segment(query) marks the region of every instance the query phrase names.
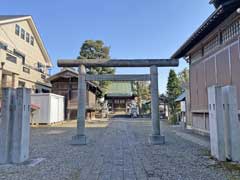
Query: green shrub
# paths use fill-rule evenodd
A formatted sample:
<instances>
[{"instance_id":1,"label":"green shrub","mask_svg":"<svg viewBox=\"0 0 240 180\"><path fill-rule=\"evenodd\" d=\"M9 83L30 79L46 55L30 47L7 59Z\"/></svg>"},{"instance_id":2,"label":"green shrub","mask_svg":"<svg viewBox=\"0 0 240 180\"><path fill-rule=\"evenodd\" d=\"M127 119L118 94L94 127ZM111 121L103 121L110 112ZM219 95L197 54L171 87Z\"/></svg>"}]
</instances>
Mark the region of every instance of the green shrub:
<instances>
[{"instance_id":1,"label":"green shrub","mask_svg":"<svg viewBox=\"0 0 240 180\"><path fill-rule=\"evenodd\" d=\"M172 114L174 115L171 115L170 119L170 123L174 125L177 124L177 114Z\"/></svg>"}]
</instances>

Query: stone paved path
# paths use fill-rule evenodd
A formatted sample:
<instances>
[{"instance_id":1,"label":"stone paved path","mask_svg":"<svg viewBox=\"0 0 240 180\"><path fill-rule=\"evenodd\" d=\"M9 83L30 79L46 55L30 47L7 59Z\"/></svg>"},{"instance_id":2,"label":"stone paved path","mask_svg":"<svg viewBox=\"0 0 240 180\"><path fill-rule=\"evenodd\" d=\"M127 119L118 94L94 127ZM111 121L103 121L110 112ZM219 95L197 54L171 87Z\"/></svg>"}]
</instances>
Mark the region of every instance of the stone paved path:
<instances>
[{"instance_id":1,"label":"stone paved path","mask_svg":"<svg viewBox=\"0 0 240 180\"><path fill-rule=\"evenodd\" d=\"M72 146L68 144L71 136L75 134L75 123L70 123L56 127L32 128L31 137L31 158L44 158L46 159L32 168L26 164L15 166L0 166L0 180L4 179L15 180L79 180L235 180L239 178L240 173L236 171L231 172L218 165L211 165L205 148L191 142L185 140L173 133L171 127L164 125L162 128L166 137L166 144L159 146L157 145L153 146L148 143L148 136L151 131L151 122L146 119L113 119L107 124L104 122L89 124L87 129L88 143L86 146Z\"/></svg>"}]
</instances>

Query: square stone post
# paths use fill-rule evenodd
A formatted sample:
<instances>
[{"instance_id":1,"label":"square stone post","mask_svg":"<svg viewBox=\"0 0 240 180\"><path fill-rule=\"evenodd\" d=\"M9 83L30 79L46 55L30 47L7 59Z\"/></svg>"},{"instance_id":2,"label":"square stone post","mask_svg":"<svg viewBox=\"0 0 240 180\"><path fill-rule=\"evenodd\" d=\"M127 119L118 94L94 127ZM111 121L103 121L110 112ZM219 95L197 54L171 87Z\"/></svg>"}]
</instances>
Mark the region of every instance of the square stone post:
<instances>
[{"instance_id":1,"label":"square stone post","mask_svg":"<svg viewBox=\"0 0 240 180\"><path fill-rule=\"evenodd\" d=\"M12 118L13 122L12 133L12 151L11 149L12 155L11 162L14 163L20 163L25 161L29 158L30 132L30 110L31 112L30 99L31 89L21 88L17 88L16 92L15 97L13 100L13 109Z\"/></svg>"},{"instance_id":2,"label":"square stone post","mask_svg":"<svg viewBox=\"0 0 240 180\"><path fill-rule=\"evenodd\" d=\"M224 124L224 115L223 102L222 87L220 86L210 86L212 87L208 87L208 94L209 114L209 119L210 133L211 151L211 155L216 158L220 161L225 161L226 159L225 153L225 149Z\"/></svg>"},{"instance_id":3,"label":"square stone post","mask_svg":"<svg viewBox=\"0 0 240 180\"><path fill-rule=\"evenodd\" d=\"M163 136L161 136L160 130L160 126L159 109L159 100L158 83L158 68L155 66L151 66L150 68L151 86L151 111L152 129L152 133L149 138L150 143L153 144L164 144L165 142L165 137Z\"/></svg>"},{"instance_id":4,"label":"square stone post","mask_svg":"<svg viewBox=\"0 0 240 180\"><path fill-rule=\"evenodd\" d=\"M0 164L5 164L9 163L10 156L9 152L10 152L11 133L9 132L13 131L11 129L11 122L10 109L12 97L12 90L9 88L4 88L2 91L2 98L3 96L2 103L2 116L0 119Z\"/></svg>"},{"instance_id":5,"label":"square stone post","mask_svg":"<svg viewBox=\"0 0 240 180\"><path fill-rule=\"evenodd\" d=\"M30 127L29 122L30 124L30 89L20 88L16 90L11 88L4 88L3 91L2 115L0 126L0 164L15 163L21 163L25 161L29 158L29 147Z\"/></svg>"},{"instance_id":6,"label":"square stone post","mask_svg":"<svg viewBox=\"0 0 240 180\"><path fill-rule=\"evenodd\" d=\"M223 88L222 86L223 99L224 107L223 105L225 115L224 122L225 143L225 151L227 159L233 161L240 162L240 123L238 117L238 110L237 95L237 91L236 87L232 86L224 86Z\"/></svg>"},{"instance_id":7,"label":"square stone post","mask_svg":"<svg viewBox=\"0 0 240 180\"><path fill-rule=\"evenodd\" d=\"M2 83L3 69L3 65L4 64L0 63L0 99L2 96L2 88L3 86L2 87L3 81Z\"/></svg>"},{"instance_id":8,"label":"square stone post","mask_svg":"<svg viewBox=\"0 0 240 180\"><path fill-rule=\"evenodd\" d=\"M78 87L78 103L77 122L77 135L72 137L72 141L71 144L76 145L85 145L86 143L85 129L86 109L86 69L84 65L81 65L79 68Z\"/></svg>"}]
</instances>

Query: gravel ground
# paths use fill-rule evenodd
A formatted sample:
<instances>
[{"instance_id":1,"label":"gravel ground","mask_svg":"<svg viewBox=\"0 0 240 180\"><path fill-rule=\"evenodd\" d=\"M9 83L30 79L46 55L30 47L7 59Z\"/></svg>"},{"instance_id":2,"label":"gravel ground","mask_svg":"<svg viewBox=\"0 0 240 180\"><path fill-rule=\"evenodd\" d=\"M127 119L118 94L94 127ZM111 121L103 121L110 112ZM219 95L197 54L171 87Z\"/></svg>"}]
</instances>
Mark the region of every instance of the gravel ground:
<instances>
[{"instance_id":1,"label":"gravel ground","mask_svg":"<svg viewBox=\"0 0 240 180\"><path fill-rule=\"evenodd\" d=\"M148 137L151 131L151 122L146 119L114 119L109 122L93 122L87 124L88 145L84 146L75 146L69 145L69 141L76 131L76 122L71 122L53 127L31 128L31 138L30 159L43 158L45 160L34 166L30 166L29 164L0 166L0 180L4 179L15 180L96 180L148 180L228 180L235 180L240 179L240 172L236 170L232 171L218 164L214 164L207 156L208 151L203 147L183 139L175 134L170 127L163 123L162 128L166 137L166 144L161 146L148 144Z\"/></svg>"}]
</instances>

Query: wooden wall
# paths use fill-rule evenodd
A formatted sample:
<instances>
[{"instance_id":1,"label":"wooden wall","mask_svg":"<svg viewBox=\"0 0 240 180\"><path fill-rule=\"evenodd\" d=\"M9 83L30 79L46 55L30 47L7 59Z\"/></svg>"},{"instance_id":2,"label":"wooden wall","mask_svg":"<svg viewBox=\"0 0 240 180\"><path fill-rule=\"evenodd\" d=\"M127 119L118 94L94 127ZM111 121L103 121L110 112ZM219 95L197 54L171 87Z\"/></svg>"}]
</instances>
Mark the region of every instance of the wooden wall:
<instances>
[{"instance_id":1,"label":"wooden wall","mask_svg":"<svg viewBox=\"0 0 240 180\"><path fill-rule=\"evenodd\" d=\"M190 70L190 77L191 99L191 108L193 112L207 112L208 108L207 87L214 85L234 85L237 87L238 97L238 106L240 111L240 58L239 43L239 39L224 48L220 50L211 56L191 65Z\"/></svg>"}]
</instances>

